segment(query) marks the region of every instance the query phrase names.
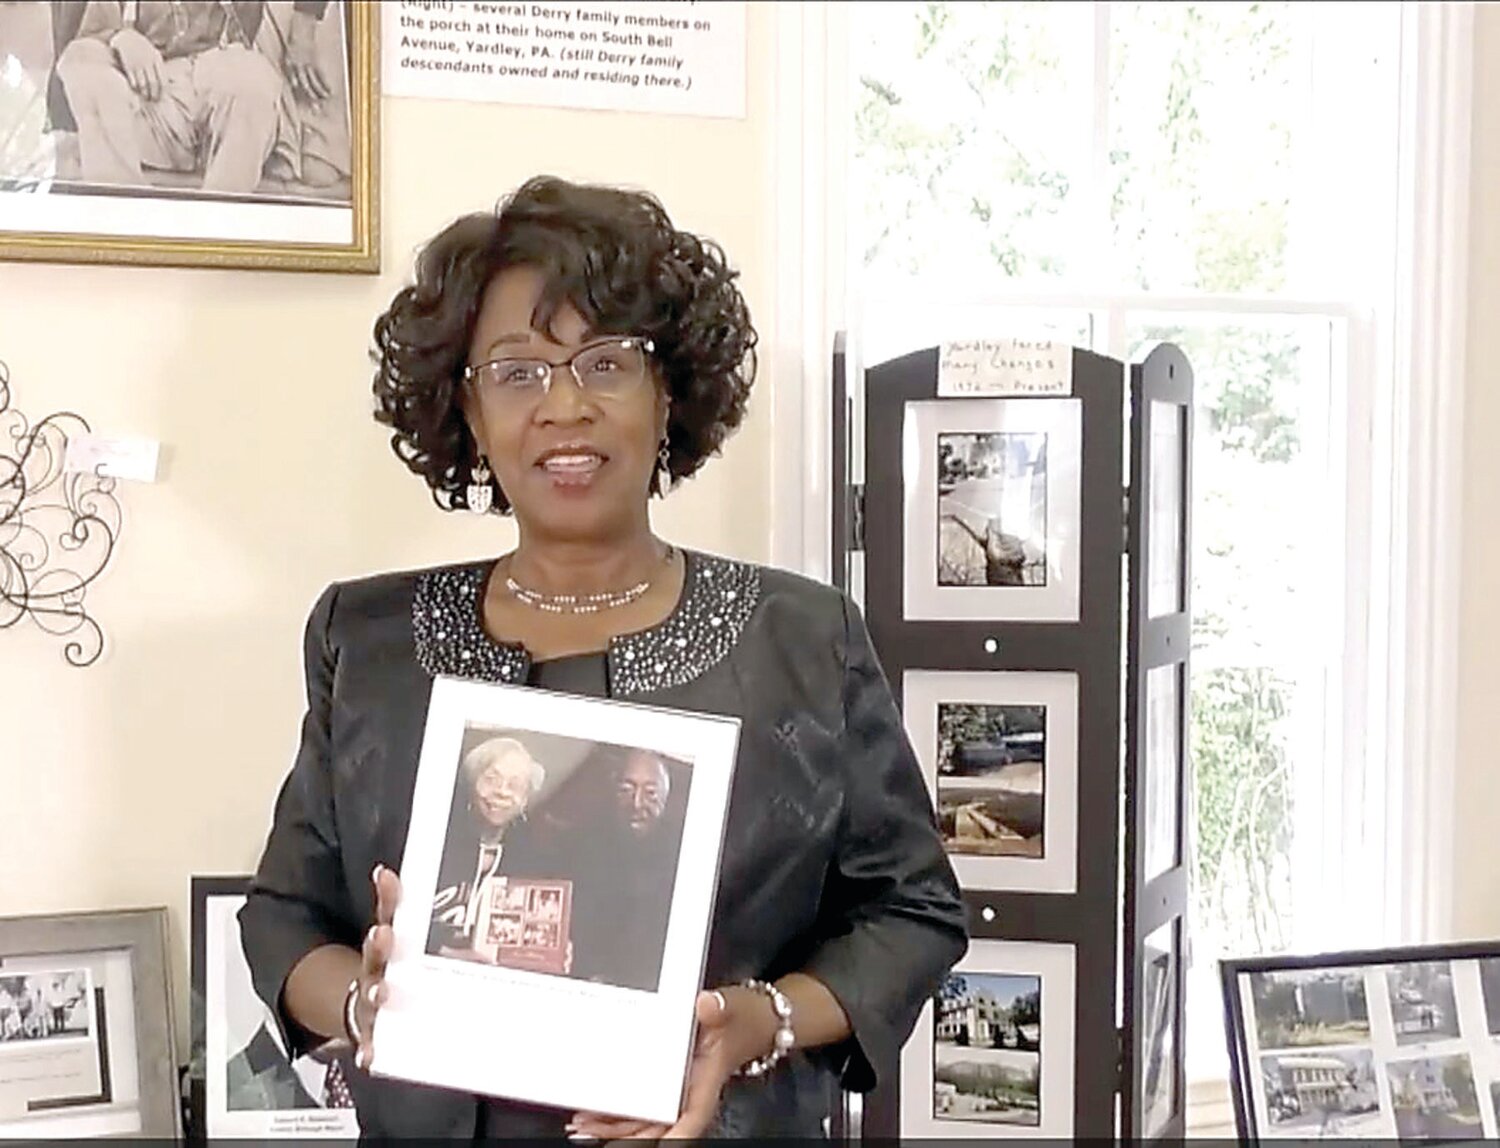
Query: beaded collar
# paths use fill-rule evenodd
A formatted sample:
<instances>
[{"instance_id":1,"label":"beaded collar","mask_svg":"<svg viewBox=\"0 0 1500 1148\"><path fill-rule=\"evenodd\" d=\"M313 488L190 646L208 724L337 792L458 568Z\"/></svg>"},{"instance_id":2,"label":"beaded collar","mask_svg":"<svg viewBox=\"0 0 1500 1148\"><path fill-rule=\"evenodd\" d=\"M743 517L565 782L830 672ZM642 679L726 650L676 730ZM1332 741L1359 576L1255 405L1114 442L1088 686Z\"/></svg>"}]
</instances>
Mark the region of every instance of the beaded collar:
<instances>
[{"instance_id":1,"label":"beaded collar","mask_svg":"<svg viewBox=\"0 0 1500 1148\"><path fill-rule=\"evenodd\" d=\"M607 653L611 689L616 696L656 692L689 683L723 660L738 640L760 596L760 570L752 565L684 549L684 588L678 606L657 626L611 639ZM483 630L480 599L493 563L489 561L422 572L415 588L412 617L417 661L430 676L453 676L501 683L524 684L531 664L530 655L522 645L495 641Z\"/></svg>"}]
</instances>

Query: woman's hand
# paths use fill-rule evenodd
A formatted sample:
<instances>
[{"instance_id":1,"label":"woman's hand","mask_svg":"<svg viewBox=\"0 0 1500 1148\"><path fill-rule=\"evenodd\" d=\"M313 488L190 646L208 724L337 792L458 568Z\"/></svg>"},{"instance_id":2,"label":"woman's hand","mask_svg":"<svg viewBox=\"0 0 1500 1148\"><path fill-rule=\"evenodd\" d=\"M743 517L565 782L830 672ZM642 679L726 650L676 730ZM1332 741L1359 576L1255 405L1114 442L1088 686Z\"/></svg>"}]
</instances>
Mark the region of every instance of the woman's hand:
<instances>
[{"instance_id":1,"label":"woman's hand","mask_svg":"<svg viewBox=\"0 0 1500 1148\"><path fill-rule=\"evenodd\" d=\"M568 1131L576 1137L606 1141L626 1139L691 1139L703 1136L715 1116L724 1085L740 1067L771 1049L779 1023L767 998L759 993L736 986L713 992L700 993L696 1003L697 1041L689 1073L684 1107L676 1123L670 1126L591 1113L578 1113L568 1125Z\"/></svg>"},{"instance_id":2,"label":"woman's hand","mask_svg":"<svg viewBox=\"0 0 1500 1148\"><path fill-rule=\"evenodd\" d=\"M384 973L394 947L393 917L401 896L401 884L397 873L378 864L372 875L376 905L376 922L365 936L354 1011L356 1028L362 1039L355 1051L355 1066L366 1068L373 1056L372 1035L377 1014L387 995Z\"/></svg>"}]
</instances>

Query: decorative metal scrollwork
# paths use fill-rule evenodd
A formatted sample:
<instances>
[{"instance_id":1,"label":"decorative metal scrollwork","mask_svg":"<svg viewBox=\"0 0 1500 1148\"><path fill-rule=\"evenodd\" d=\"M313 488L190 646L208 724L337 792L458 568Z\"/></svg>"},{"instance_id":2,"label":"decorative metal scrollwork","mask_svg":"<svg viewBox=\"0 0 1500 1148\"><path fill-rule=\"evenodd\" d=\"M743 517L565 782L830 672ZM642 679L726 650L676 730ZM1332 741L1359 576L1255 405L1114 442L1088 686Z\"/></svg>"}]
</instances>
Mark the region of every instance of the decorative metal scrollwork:
<instances>
[{"instance_id":1,"label":"decorative metal scrollwork","mask_svg":"<svg viewBox=\"0 0 1500 1148\"><path fill-rule=\"evenodd\" d=\"M103 475L66 471L65 458L70 433L89 432L88 422L69 411L51 414L32 425L20 411L11 408L9 369L0 361L0 629L7 629L28 618L48 634L73 637L64 646L64 657L72 666L88 666L99 658L104 649L104 631L86 609L86 591L108 565L121 531L121 508L114 495L115 479Z\"/></svg>"}]
</instances>

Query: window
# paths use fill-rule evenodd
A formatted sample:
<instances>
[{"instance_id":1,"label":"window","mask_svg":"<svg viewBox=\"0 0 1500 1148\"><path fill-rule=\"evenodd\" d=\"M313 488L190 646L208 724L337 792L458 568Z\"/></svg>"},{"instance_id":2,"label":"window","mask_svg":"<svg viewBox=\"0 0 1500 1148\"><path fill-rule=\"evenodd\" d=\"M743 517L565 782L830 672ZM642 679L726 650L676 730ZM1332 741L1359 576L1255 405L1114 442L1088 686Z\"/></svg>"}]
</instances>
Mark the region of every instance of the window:
<instances>
[{"instance_id":1,"label":"window","mask_svg":"<svg viewBox=\"0 0 1500 1148\"><path fill-rule=\"evenodd\" d=\"M1439 752L1413 752L1402 709L1417 688L1404 676L1412 642L1446 640L1401 622L1421 569L1442 567L1441 537L1401 534L1420 471L1411 464L1457 425L1424 417L1455 372L1450 358L1428 378L1414 371L1411 259L1414 179L1414 114L1446 118L1448 141L1468 131L1451 94L1412 88L1422 51L1461 55L1464 32L1420 40L1424 19L1400 4L857 2L834 24L846 37L847 103L834 100L829 136L847 142L845 252L841 298L829 308L855 331L866 364L976 330L1043 333L1128 360L1166 339L1181 345L1195 368L1194 626L1188 1075L1220 1077L1226 1069L1215 961L1224 956L1397 940L1420 918L1420 883L1402 877L1404 865L1432 846L1399 808L1410 776L1445 767ZM1467 183L1466 149L1428 163ZM827 226L842 226L833 202Z\"/></svg>"}]
</instances>

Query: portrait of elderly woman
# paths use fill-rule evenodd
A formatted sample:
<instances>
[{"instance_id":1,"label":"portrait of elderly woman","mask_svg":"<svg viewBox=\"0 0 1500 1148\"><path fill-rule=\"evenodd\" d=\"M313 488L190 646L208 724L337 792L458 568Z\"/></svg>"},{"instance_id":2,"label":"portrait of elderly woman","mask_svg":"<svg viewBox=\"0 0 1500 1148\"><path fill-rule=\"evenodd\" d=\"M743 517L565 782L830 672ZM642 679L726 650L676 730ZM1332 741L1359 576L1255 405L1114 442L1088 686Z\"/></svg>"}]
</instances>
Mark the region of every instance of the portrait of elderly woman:
<instances>
[{"instance_id":1,"label":"portrait of elderly woman","mask_svg":"<svg viewBox=\"0 0 1500 1148\"><path fill-rule=\"evenodd\" d=\"M751 396L757 338L734 268L718 245L676 225L658 200L643 192L536 177L491 209L459 218L434 236L374 328L376 417L389 431L394 452L445 510L514 517L516 547L490 559L335 582L315 602L305 628L307 703L300 748L282 790L242 920L244 945L259 993L275 1010L291 1048L346 1038L362 1064L388 987L384 982L426 707L434 677L446 675L736 717L742 724L702 991L697 1002L698 1039L678 1121L669 1129L602 1113L560 1111L352 1072L350 1083L363 1133L371 1137L552 1138L821 1136L836 1086L866 1091L892 1073L921 1009L968 946L964 910L921 773L857 605L840 591L796 574L675 545L653 532L650 502L697 473L742 423ZM624 832L645 832L662 797L648 760L619 776L617 796Z\"/></svg>"},{"instance_id":2,"label":"portrait of elderly woman","mask_svg":"<svg viewBox=\"0 0 1500 1148\"><path fill-rule=\"evenodd\" d=\"M528 869L540 846L528 829L526 815L532 800L546 782L546 771L521 742L513 737L480 735L484 738L467 750L461 758L454 799L434 897L428 951L437 955L467 956L471 950L482 882L502 872L519 875Z\"/></svg>"}]
</instances>

